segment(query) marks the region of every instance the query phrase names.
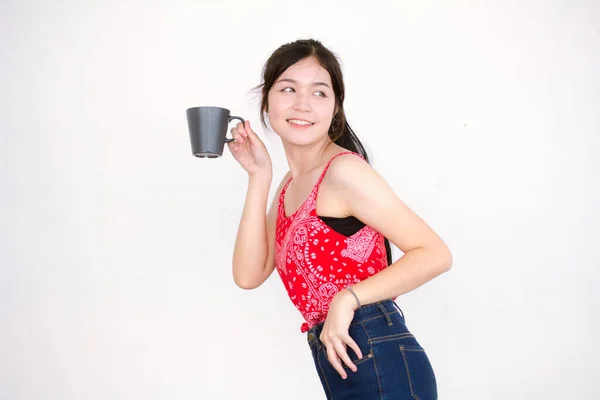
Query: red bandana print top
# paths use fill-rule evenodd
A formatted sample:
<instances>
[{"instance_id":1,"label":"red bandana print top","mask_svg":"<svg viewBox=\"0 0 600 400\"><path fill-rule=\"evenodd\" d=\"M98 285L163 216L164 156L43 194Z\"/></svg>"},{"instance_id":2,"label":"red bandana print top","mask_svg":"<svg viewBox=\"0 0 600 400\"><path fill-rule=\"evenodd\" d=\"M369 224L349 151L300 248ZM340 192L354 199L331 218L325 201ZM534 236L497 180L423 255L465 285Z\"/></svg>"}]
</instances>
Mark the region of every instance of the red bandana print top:
<instances>
[{"instance_id":1,"label":"red bandana print top","mask_svg":"<svg viewBox=\"0 0 600 400\"><path fill-rule=\"evenodd\" d=\"M367 225L354 234L348 237L332 229L316 215L316 201L319 187L332 160L343 154L353 154L362 158L359 154L349 151L337 154L328 162L311 192L299 209L289 216L285 216L284 197L291 178L287 181L279 197L276 227L275 262L277 270L291 300L306 321L301 327L301 331L305 332L326 318L330 302L336 294L349 285L357 283L377 273L388 266L383 235Z\"/></svg>"}]
</instances>

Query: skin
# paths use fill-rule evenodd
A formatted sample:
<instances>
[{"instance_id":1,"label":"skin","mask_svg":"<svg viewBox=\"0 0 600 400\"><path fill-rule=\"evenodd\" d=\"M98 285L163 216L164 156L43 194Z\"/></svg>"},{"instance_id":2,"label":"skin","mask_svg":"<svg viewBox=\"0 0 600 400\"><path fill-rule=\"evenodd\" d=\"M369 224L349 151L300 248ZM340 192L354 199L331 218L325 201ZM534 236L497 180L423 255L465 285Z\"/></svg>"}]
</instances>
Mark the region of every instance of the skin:
<instances>
[{"instance_id":1,"label":"skin","mask_svg":"<svg viewBox=\"0 0 600 400\"><path fill-rule=\"evenodd\" d=\"M368 163L354 155L343 155L333 160L321 185L317 202L317 214L342 218L352 215L380 232L404 253L402 257L382 271L354 285L353 289L363 305L385 300L411 291L450 269L452 264L451 252L439 236L394 193L392 189ZM328 130L336 110L335 98L329 74L313 57L300 61L284 72L268 94L268 115L271 126L281 139L290 169L280 184L274 199L278 199L283 182L292 177L284 202L285 215L291 215L307 197L327 162L335 155L346 150L335 144L328 138ZM353 371L358 370L345 349L349 345L360 359L364 356L348 332L357 306L356 299L348 290L342 290L331 301L320 339L325 347L329 361L343 379L348 378L342 362ZM231 131L235 141L228 144L233 155L248 172L251 180L269 181L272 173L270 159L264 145L246 120L246 124L240 123ZM273 240L275 213L274 200L267 219L267 233L269 241ZM309 129L298 129L287 122L291 118L298 118L315 123ZM270 245L269 256L261 282L272 272L272 245Z\"/></svg>"}]
</instances>

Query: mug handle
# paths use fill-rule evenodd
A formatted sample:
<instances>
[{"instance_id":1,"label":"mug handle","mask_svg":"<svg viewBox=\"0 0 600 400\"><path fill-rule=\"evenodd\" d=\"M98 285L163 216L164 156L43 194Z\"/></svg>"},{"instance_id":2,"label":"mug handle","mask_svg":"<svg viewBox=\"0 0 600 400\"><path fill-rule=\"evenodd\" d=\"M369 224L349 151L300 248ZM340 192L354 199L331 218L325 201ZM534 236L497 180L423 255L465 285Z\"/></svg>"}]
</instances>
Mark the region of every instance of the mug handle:
<instances>
[{"instance_id":1,"label":"mug handle","mask_svg":"<svg viewBox=\"0 0 600 400\"><path fill-rule=\"evenodd\" d=\"M229 116L228 119L229 124L232 120L236 119L240 120L244 125L245 123L245 122L243 118L235 116ZM234 139L232 138L227 138L226 136L225 141L225 143L228 143L234 141Z\"/></svg>"}]
</instances>

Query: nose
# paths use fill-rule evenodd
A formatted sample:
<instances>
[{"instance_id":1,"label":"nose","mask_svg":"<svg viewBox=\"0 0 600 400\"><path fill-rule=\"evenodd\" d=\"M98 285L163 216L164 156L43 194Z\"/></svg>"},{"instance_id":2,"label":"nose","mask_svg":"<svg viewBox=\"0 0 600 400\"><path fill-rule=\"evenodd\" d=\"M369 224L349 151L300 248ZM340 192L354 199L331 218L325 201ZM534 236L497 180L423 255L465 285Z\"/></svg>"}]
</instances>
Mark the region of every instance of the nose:
<instances>
[{"instance_id":1,"label":"nose","mask_svg":"<svg viewBox=\"0 0 600 400\"><path fill-rule=\"evenodd\" d=\"M307 91L303 92L299 92L295 98L294 107L295 110L303 112L307 112L311 110L309 100L310 93L309 95Z\"/></svg>"}]
</instances>

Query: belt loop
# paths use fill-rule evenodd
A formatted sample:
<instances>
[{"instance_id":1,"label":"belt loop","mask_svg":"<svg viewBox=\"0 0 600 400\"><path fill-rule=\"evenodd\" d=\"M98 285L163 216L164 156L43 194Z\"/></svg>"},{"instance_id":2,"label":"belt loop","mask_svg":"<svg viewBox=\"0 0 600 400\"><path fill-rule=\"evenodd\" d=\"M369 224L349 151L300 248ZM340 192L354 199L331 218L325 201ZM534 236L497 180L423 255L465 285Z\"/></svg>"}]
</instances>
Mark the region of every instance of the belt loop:
<instances>
[{"instance_id":1,"label":"belt loop","mask_svg":"<svg viewBox=\"0 0 600 400\"><path fill-rule=\"evenodd\" d=\"M320 351L323 346L321 341L320 338L320 333L319 325L316 325L313 327L314 331L313 330L314 336L315 344L317 351Z\"/></svg>"},{"instance_id":2,"label":"belt loop","mask_svg":"<svg viewBox=\"0 0 600 400\"><path fill-rule=\"evenodd\" d=\"M322 345L321 340L320 342L319 336L317 331L313 326L307 333L307 339L310 346L315 348L318 352L321 349Z\"/></svg>"},{"instance_id":3,"label":"belt loop","mask_svg":"<svg viewBox=\"0 0 600 400\"><path fill-rule=\"evenodd\" d=\"M319 335L315 334L315 342L317 350L318 351L320 351L322 347L323 346L321 341L319 337Z\"/></svg>"},{"instance_id":4,"label":"belt loop","mask_svg":"<svg viewBox=\"0 0 600 400\"><path fill-rule=\"evenodd\" d=\"M377 304L378 308L382 311L386 318L387 322L389 326L392 326L393 324L392 320L389 314L381 302L378 302Z\"/></svg>"}]
</instances>

